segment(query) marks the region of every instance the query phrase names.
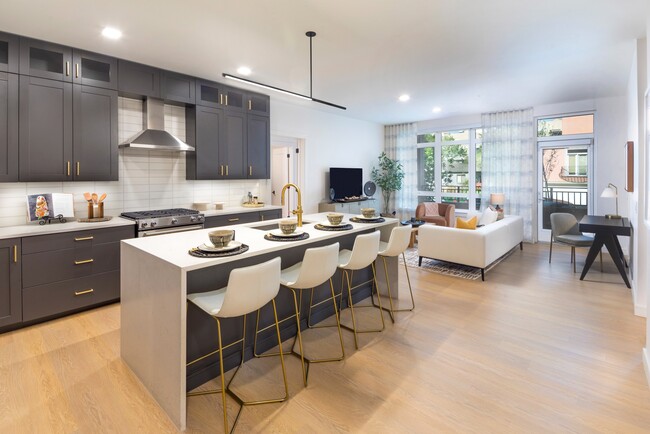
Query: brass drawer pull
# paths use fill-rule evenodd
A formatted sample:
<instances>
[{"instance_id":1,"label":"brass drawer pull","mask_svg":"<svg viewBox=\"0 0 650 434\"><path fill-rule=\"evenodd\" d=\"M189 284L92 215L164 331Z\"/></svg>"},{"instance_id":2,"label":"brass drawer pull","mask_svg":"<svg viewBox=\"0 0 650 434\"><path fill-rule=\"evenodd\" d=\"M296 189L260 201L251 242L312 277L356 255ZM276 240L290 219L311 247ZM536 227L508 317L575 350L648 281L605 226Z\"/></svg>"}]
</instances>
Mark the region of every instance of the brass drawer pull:
<instances>
[{"instance_id":1,"label":"brass drawer pull","mask_svg":"<svg viewBox=\"0 0 650 434\"><path fill-rule=\"evenodd\" d=\"M222 105L223 105L223 94L220 94L219 97L220 97L220 101L219 104Z\"/></svg>"},{"instance_id":2,"label":"brass drawer pull","mask_svg":"<svg viewBox=\"0 0 650 434\"><path fill-rule=\"evenodd\" d=\"M80 176L80 162L77 162L76 165L76 175L79 176Z\"/></svg>"},{"instance_id":3,"label":"brass drawer pull","mask_svg":"<svg viewBox=\"0 0 650 434\"><path fill-rule=\"evenodd\" d=\"M220 176L223 176L224 174L224 168L222 164L220 167Z\"/></svg>"},{"instance_id":4,"label":"brass drawer pull","mask_svg":"<svg viewBox=\"0 0 650 434\"><path fill-rule=\"evenodd\" d=\"M229 170L228 165L226 165L225 168L225 175L228 176Z\"/></svg>"},{"instance_id":5,"label":"brass drawer pull","mask_svg":"<svg viewBox=\"0 0 650 434\"><path fill-rule=\"evenodd\" d=\"M231 222L239 221L241 219L239 218L229 218L228 221Z\"/></svg>"},{"instance_id":6,"label":"brass drawer pull","mask_svg":"<svg viewBox=\"0 0 650 434\"><path fill-rule=\"evenodd\" d=\"M17 263L18 261L18 250L17 245L14 245L13 248L13 257L14 263Z\"/></svg>"},{"instance_id":7,"label":"brass drawer pull","mask_svg":"<svg viewBox=\"0 0 650 434\"><path fill-rule=\"evenodd\" d=\"M71 174L71 162L69 161L67 161L67 176L70 176Z\"/></svg>"},{"instance_id":8,"label":"brass drawer pull","mask_svg":"<svg viewBox=\"0 0 650 434\"><path fill-rule=\"evenodd\" d=\"M252 110L252 104L251 100L248 100L248 109L249 111Z\"/></svg>"},{"instance_id":9,"label":"brass drawer pull","mask_svg":"<svg viewBox=\"0 0 650 434\"><path fill-rule=\"evenodd\" d=\"M86 290L80 291L75 291L75 296L78 296L86 294L93 293L95 289L91 288Z\"/></svg>"},{"instance_id":10,"label":"brass drawer pull","mask_svg":"<svg viewBox=\"0 0 650 434\"><path fill-rule=\"evenodd\" d=\"M250 165L249 168L249 176L252 176L253 174L252 172L253 168L252 170L252 165Z\"/></svg>"},{"instance_id":11,"label":"brass drawer pull","mask_svg":"<svg viewBox=\"0 0 650 434\"><path fill-rule=\"evenodd\" d=\"M92 236L89 236L85 237L76 237L75 236L74 241L83 241L92 240L95 238Z\"/></svg>"},{"instance_id":12,"label":"brass drawer pull","mask_svg":"<svg viewBox=\"0 0 650 434\"><path fill-rule=\"evenodd\" d=\"M228 94L226 94L225 97L225 105L228 106Z\"/></svg>"},{"instance_id":13,"label":"brass drawer pull","mask_svg":"<svg viewBox=\"0 0 650 434\"><path fill-rule=\"evenodd\" d=\"M65 74L66 76L70 76L70 62L68 61L66 61L66 65Z\"/></svg>"},{"instance_id":14,"label":"brass drawer pull","mask_svg":"<svg viewBox=\"0 0 650 434\"><path fill-rule=\"evenodd\" d=\"M75 66L75 78L79 78L80 74L80 72L79 63L76 63Z\"/></svg>"},{"instance_id":15,"label":"brass drawer pull","mask_svg":"<svg viewBox=\"0 0 650 434\"><path fill-rule=\"evenodd\" d=\"M94 259L86 259L88 260L75 261L75 265L78 265L90 263L94 262Z\"/></svg>"}]
</instances>

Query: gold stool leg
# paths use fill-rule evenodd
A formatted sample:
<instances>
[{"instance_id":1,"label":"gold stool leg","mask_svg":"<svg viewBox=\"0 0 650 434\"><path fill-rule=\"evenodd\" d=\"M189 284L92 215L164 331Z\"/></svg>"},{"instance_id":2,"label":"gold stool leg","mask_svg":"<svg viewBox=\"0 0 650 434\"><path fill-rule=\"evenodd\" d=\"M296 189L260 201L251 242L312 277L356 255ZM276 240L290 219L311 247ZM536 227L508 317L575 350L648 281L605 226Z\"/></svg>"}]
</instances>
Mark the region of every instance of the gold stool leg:
<instances>
[{"instance_id":1,"label":"gold stool leg","mask_svg":"<svg viewBox=\"0 0 650 434\"><path fill-rule=\"evenodd\" d=\"M392 300L392 296L391 292L390 283L387 267L386 258L382 255L383 265L384 265L385 277L387 286L387 290L390 307L389 309L383 308L385 310L389 313L392 323L395 323L394 314L395 310L393 306ZM378 307L380 305L375 304L374 297L371 290L371 298L373 306ZM379 292L378 284L377 282L376 288L376 292L379 300L381 296Z\"/></svg>"},{"instance_id":2,"label":"gold stool leg","mask_svg":"<svg viewBox=\"0 0 650 434\"><path fill-rule=\"evenodd\" d=\"M224 371L223 354L222 336L221 329L221 323L219 319L215 318L217 323L218 333L219 356L220 368L221 387L221 391L223 411L224 433L229 433L228 426L227 411L226 394L225 375Z\"/></svg>"},{"instance_id":3,"label":"gold stool leg","mask_svg":"<svg viewBox=\"0 0 650 434\"><path fill-rule=\"evenodd\" d=\"M285 396L279 401L276 400L275 402L280 402L285 401L288 397L288 386L286 374L286 370L283 355L282 344L277 313L275 299L273 299L272 302L273 307L277 338L278 340L280 357L283 376L283 380L285 388Z\"/></svg>"},{"instance_id":4,"label":"gold stool leg","mask_svg":"<svg viewBox=\"0 0 650 434\"><path fill-rule=\"evenodd\" d=\"M294 350L295 344L297 340L298 342L300 351L299 356L301 360L304 386L307 387L308 368L305 365L305 360L304 355L302 338L301 331L300 316L298 304L296 296L296 292L293 288L289 288L292 293L294 302L297 330L297 334L291 349L291 353L297 354Z\"/></svg>"},{"instance_id":5,"label":"gold stool leg","mask_svg":"<svg viewBox=\"0 0 650 434\"><path fill-rule=\"evenodd\" d=\"M343 270L346 276L346 278L348 289L348 299L349 307L351 310L352 325L352 330L354 335L355 347L357 349L359 348L358 344L358 340L356 322L353 303L352 298L351 284L350 277L347 272L347 270Z\"/></svg>"}]
</instances>

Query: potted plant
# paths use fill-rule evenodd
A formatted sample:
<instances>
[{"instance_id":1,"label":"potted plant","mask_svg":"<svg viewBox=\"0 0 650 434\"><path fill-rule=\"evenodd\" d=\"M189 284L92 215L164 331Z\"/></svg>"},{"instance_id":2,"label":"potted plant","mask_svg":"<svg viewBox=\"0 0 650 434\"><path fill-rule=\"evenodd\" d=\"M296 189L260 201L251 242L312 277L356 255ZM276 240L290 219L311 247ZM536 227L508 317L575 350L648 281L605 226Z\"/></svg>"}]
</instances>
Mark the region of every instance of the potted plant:
<instances>
[{"instance_id":1,"label":"potted plant","mask_svg":"<svg viewBox=\"0 0 650 434\"><path fill-rule=\"evenodd\" d=\"M384 204L384 215L393 216L389 209L389 204L392 193L401 189L405 174L402 165L396 160L389 158L385 152L382 152L378 158L379 162L379 167L373 167L371 174L372 180L381 188Z\"/></svg>"}]
</instances>

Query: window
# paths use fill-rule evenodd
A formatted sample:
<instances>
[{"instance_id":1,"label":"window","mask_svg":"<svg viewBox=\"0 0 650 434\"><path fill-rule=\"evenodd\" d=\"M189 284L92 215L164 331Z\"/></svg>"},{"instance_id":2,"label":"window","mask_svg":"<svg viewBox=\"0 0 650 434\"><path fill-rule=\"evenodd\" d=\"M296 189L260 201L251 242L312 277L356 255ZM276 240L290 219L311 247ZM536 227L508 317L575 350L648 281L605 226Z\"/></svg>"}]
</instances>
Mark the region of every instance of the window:
<instances>
[{"instance_id":1,"label":"window","mask_svg":"<svg viewBox=\"0 0 650 434\"><path fill-rule=\"evenodd\" d=\"M538 119L537 123L538 137L547 137L562 136L582 134L593 134L594 118L594 114L589 114L585 115L580 115L550 118Z\"/></svg>"},{"instance_id":2,"label":"window","mask_svg":"<svg viewBox=\"0 0 650 434\"><path fill-rule=\"evenodd\" d=\"M481 144L482 138L482 129L466 129L450 131L437 131L418 135L418 200L454 204L457 209L480 209L482 150Z\"/></svg>"},{"instance_id":3,"label":"window","mask_svg":"<svg viewBox=\"0 0 650 434\"><path fill-rule=\"evenodd\" d=\"M587 174L588 156L587 149L581 149L577 150L573 149L569 149L567 152L567 166L564 171L569 175L576 176L586 176Z\"/></svg>"}]
</instances>

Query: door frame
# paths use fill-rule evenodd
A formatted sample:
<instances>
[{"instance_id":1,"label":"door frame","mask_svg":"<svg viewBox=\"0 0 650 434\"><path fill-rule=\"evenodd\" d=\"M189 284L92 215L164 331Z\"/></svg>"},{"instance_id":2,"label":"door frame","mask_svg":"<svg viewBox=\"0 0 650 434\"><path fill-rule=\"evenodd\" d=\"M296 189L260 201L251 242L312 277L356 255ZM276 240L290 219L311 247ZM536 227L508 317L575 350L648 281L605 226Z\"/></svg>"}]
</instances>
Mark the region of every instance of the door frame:
<instances>
[{"instance_id":1,"label":"door frame","mask_svg":"<svg viewBox=\"0 0 650 434\"><path fill-rule=\"evenodd\" d=\"M588 180L587 189L587 214L593 214L594 204L594 196L593 192L594 188L594 140L590 137L582 138L559 138L555 139L547 138L538 141L537 158L537 218L538 224L537 230L538 241L545 242L550 242L550 229L543 229L543 177L542 172L543 150L553 148L573 148L588 149L587 164L588 164L587 171Z\"/></svg>"},{"instance_id":2,"label":"door frame","mask_svg":"<svg viewBox=\"0 0 650 434\"><path fill-rule=\"evenodd\" d=\"M279 135L272 135L271 140L271 148L286 147L293 149L292 155L297 156L293 160L293 179L288 181L294 183L300 187L304 197L306 187L304 183L305 179L304 175L305 159L305 145L306 139L302 138ZM290 189L288 201L288 205L292 206L297 203L297 194L294 189ZM273 199L273 190L270 184L269 188L271 196L271 203ZM271 158L273 158L273 153L271 150ZM272 172L270 175L270 180L272 180ZM281 194L278 190L275 194ZM283 217L285 217L285 211L283 211ZM271 171L273 165L271 161Z\"/></svg>"}]
</instances>

